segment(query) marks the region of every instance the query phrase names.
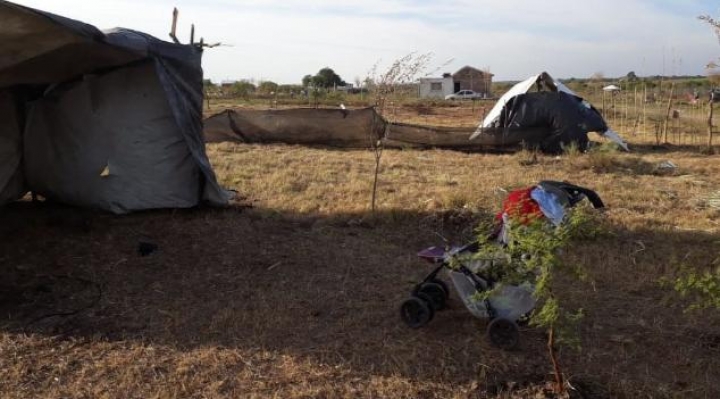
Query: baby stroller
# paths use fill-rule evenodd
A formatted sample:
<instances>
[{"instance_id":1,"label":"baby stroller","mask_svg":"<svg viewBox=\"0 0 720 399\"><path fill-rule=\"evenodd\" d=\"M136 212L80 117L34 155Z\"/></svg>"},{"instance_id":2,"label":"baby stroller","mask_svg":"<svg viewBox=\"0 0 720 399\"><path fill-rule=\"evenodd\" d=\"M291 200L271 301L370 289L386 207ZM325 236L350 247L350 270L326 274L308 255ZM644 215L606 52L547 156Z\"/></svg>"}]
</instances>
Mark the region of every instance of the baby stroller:
<instances>
[{"instance_id":1,"label":"baby stroller","mask_svg":"<svg viewBox=\"0 0 720 399\"><path fill-rule=\"evenodd\" d=\"M478 252L481 246L477 241L464 246L454 247L447 250L437 247L426 248L417 254L421 258L437 266L418 284L413 288L410 298L403 302L400 309L402 319L410 328L420 328L431 321L436 311L444 310L450 291L448 286L439 276L441 270L446 270L459 296L471 314L478 318L489 320L486 333L488 339L494 346L507 350L515 348L519 342L519 335L518 321L525 319L535 309L536 302L533 296L534 287L529 283L518 285L502 285L495 289L497 284L501 283L483 272L493 260L470 260L464 255ZM497 216L497 227L490 235L488 242L493 242L499 245L507 245L509 223L509 219L529 220L533 218L544 218L549 222L559 226L568 210L587 197L595 209L604 208L604 204L598 195L592 190L566 182L542 181L538 185L510 192L503 204L503 209ZM477 294L492 291L484 300L477 300Z\"/></svg>"}]
</instances>

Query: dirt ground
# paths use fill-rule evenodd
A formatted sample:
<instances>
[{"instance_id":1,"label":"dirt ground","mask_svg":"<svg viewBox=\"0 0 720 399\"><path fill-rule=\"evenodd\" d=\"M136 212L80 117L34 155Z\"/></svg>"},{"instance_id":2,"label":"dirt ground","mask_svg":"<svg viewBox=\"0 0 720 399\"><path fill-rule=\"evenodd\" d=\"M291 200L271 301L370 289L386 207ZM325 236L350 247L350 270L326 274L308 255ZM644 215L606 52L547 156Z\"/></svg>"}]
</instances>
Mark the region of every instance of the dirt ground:
<instances>
[{"instance_id":1,"label":"dirt ground","mask_svg":"<svg viewBox=\"0 0 720 399\"><path fill-rule=\"evenodd\" d=\"M504 189L548 179L565 179L595 188L607 203L609 232L597 240L573 243L564 258L587 269L589 281L558 283L563 301L586 310L578 332L583 344L581 351L562 350L561 361L578 398L720 398L720 315L717 311L685 312L688 301L674 296L657 282L683 266L704 270L718 257L720 213L707 202L720 185L720 162L689 147L637 145L635 154L585 155L538 158L526 163L528 155L458 154L450 151L385 151L376 216L368 213L373 155L367 151L350 151L275 145L217 144L207 149L222 184L239 192L242 199L225 209L161 210L119 216L47 203L17 202L0 210L0 398L457 398L538 397L552 369L545 353L545 332L524 326L520 349L508 352L492 348L482 336L487 322L473 318L453 292L449 309L439 312L427 327L411 331L400 321L398 307L430 266L416 259L415 252L430 245L470 240L477 220L496 211ZM670 159L680 167L670 175L656 173L655 165ZM158 248L144 257L137 250L152 244Z\"/></svg>"}]
</instances>

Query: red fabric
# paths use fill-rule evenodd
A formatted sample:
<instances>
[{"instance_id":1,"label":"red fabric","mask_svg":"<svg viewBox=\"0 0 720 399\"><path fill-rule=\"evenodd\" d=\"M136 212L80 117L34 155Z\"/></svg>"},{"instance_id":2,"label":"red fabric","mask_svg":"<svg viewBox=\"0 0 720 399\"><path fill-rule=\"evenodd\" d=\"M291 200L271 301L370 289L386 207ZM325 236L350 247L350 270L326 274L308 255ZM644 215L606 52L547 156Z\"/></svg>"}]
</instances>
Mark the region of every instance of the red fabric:
<instances>
[{"instance_id":1,"label":"red fabric","mask_svg":"<svg viewBox=\"0 0 720 399\"><path fill-rule=\"evenodd\" d=\"M531 198L531 191L536 188L534 186L528 188L515 190L509 193L503 203L503 209L497 216L498 221L502 221L502 216L505 212L512 219L517 220L526 225L536 218L543 216L542 211L536 201Z\"/></svg>"}]
</instances>

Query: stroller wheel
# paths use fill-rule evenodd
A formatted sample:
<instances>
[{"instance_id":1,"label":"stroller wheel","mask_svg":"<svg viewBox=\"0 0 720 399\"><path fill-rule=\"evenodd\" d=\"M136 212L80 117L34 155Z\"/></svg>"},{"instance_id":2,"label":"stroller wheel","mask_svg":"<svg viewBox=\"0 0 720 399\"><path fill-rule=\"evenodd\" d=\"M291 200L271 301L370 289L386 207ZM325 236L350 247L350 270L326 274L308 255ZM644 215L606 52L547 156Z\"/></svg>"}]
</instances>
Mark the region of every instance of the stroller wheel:
<instances>
[{"instance_id":1,"label":"stroller wheel","mask_svg":"<svg viewBox=\"0 0 720 399\"><path fill-rule=\"evenodd\" d=\"M440 310L445 308L446 300L446 292L441 285L434 282L427 282L420 285L417 290L416 294L421 294L420 298L423 293L430 300L429 303L434 311Z\"/></svg>"},{"instance_id":2,"label":"stroller wheel","mask_svg":"<svg viewBox=\"0 0 720 399\"><path fill-rule=\"evenodd\" d=\"M491 321L487 328L487 336L492 345L504 350L510 350L516 347L519 342L519 330L516 323L506 318L496 318Z\"/></svg>"},{"instance_id":3,"label":"stroller wheel","mask_svg":"<svg viewBox=\"0 0 720 399\"><path fill-rule=\"evenodd\" d=\"M443 280L436 278L434 278L429 281L433 283L437 284L441 286L444 292L445 299L449 298L450 291L448 285Z\"/></svg>"},{"instance_id":4,"label":"stroller wheel","mask_svg":"<svg viewBox=\"0 0 720 399\"><path fill-rule=\"evenodd\" d=\"M433 308L429 303L431 299L420 293L424 298L417 296L413 296L402 303L400 310L402 319L406 324L408 326L412 328L419 328L425 325L433 318L434 312Z\"/></svg>"}]
</instances>

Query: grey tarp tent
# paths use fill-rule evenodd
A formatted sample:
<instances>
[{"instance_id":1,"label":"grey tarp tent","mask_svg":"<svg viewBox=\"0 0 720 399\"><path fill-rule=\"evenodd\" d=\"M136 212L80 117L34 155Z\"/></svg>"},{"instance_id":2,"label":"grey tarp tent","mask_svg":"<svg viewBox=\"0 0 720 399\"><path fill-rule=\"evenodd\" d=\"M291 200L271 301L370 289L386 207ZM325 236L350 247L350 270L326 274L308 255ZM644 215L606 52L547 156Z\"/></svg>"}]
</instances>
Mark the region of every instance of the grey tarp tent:
<instances>
[{"instance_id":1,"label":"grey tarp tent","mask_svg":"<svg viewBox=\"0 0 720 399\"><path fill-rule=\"evenodd\" d=\"M191 207L203 202L219 205L227 203L231 195L219 186L206 154L202 134L202 50L199 46L168 43L143 33L125 29L102 32L93 26L41 11L0 0L0 204L17 199L30 190L59 202L105 209L117 213L156 208Z\"/></svg>"}]
</instances>

